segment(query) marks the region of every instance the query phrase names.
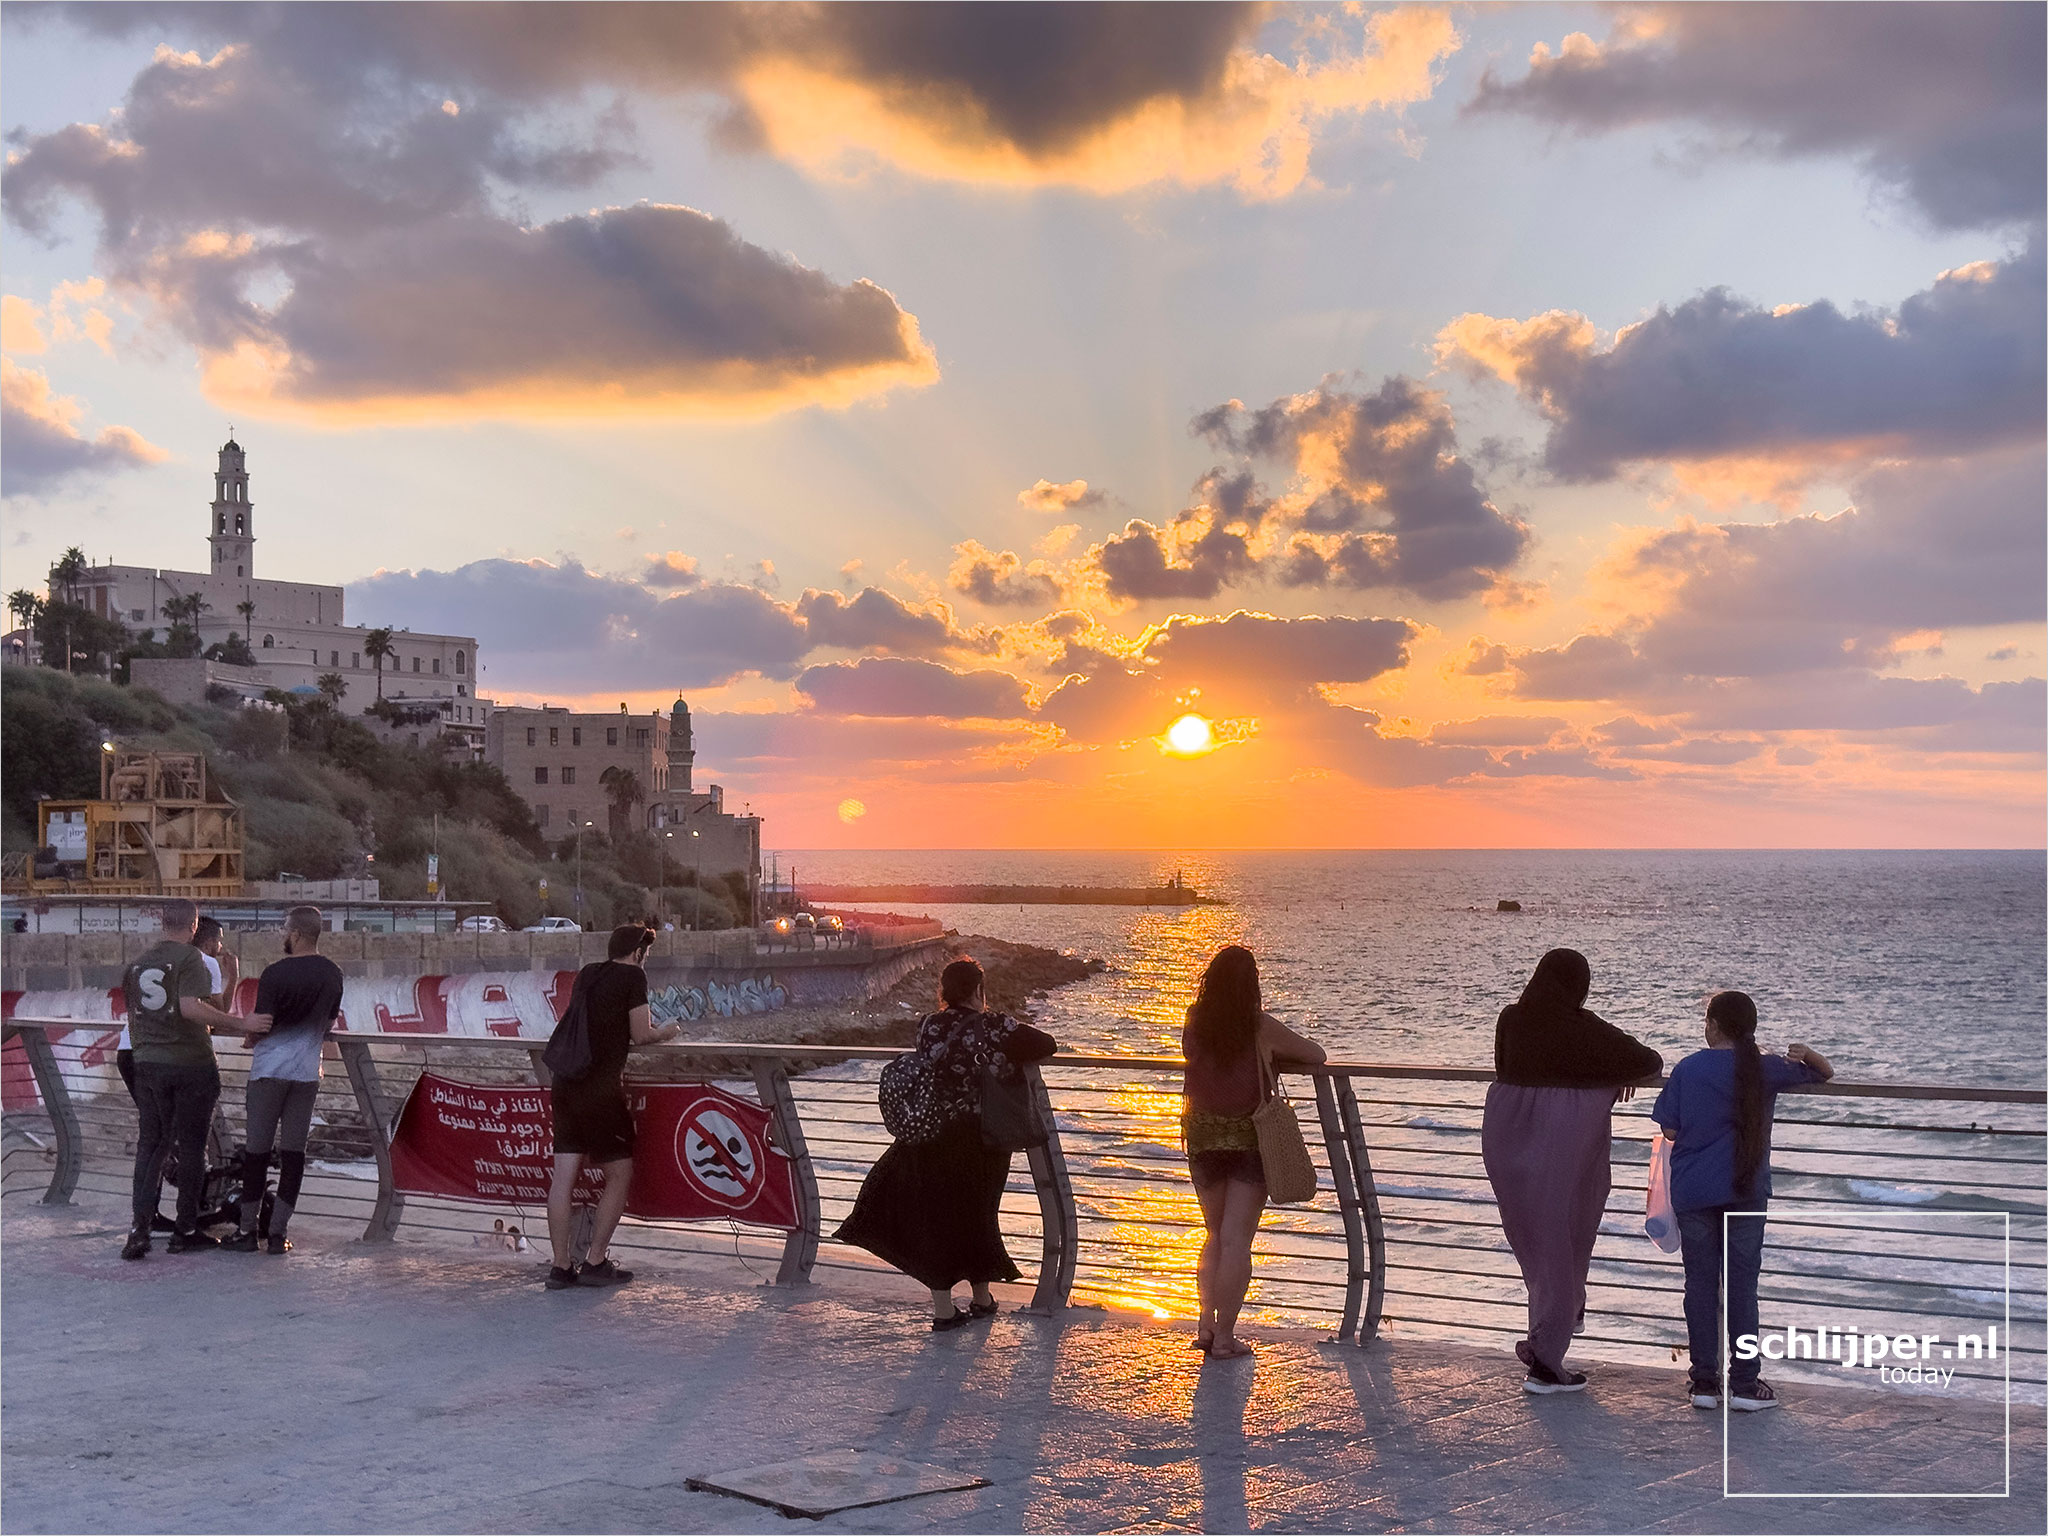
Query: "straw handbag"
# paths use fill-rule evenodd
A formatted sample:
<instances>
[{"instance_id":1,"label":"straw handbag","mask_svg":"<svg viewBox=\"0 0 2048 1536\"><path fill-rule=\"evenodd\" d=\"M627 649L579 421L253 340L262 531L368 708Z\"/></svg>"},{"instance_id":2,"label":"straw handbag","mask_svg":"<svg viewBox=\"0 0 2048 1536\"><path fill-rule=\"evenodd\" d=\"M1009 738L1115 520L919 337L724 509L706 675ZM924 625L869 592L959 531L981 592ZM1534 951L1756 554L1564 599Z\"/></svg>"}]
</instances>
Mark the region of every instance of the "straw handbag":
<instances>
[{"instance_id":1,"label":"straw handbag","mask_svg":"<svg viewBox=\"0 0 2048 1536\"><path fill-rule=\"evenodd\" d=\"M1292 1104L1280 1087L1268 1052L1262 1044L1259 1048L1263 1097L1252 1118L1269 1199L1273 1204L1295 1204L1311 1202L1317 1191L1317 1174Z\"/></svg>"}]
</instances>

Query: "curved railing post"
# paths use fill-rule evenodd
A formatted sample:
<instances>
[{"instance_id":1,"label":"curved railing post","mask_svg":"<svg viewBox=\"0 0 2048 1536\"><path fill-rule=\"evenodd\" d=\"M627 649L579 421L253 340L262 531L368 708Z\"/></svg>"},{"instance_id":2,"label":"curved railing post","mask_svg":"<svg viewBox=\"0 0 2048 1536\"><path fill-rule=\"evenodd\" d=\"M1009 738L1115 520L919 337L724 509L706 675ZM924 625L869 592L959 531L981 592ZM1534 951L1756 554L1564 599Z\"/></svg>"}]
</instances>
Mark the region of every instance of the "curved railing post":
<instances>
[{"instance_id":1,"label":"curved railing post","mask_svg":"<svg viewBox=\"0 0 2048 1536\"><path fill-rule=\"evenodd\" d=\"M60 1071L53 1048L44 1029L9 1026L5 1036L20 1039L42 1102L51 1119L56 1146L56 1160L49 1186L39 1202L46 1205L69 1205L78 1181L81 1156L81 1132L71 1096Z\"/></svg>"},{"instance_id":2,"label":"curved railing post","mask_svg":"<svg viewBox=\"0 0 2048 1536\"><path fill-rule=\"evenodd\" d=\"M1023 1072L1049 1137L1043 1145L1027 1149L1027 1160L1041 1211L1042 1245L1037 1287L1029 1307L1033 1312L1051 1315L1066 1306L1074 1283L1078 1244L1078 1216L1058 1125L1043 1078L1036 1065L1026 1065Z\"/></svg>"},{"instance_id":3,"label":"curved railing post","mask_svg":"<svg viewBox=\"0 0 2048 1536\"><path fill-rule=\"evenodd\" d=\"M1347 1343L1354 1340L1368 1272L1367 1255L1351 1143L1342 1120L1332 1076L1325 1070L1312 1073L1319 1119L1344 1231L1347 1255L1347 1276L1344 1307L1336 1340Z\"/></svg>"},{"instance_id":4,"label":"curved railing post","mask_svg":"<svg viewBox=\"0 0 2048 1536\"><path fill-rule=\"evenodd\" d=\"M369 1133L378 1173L377 1196L362 1240L368 1242L391 1242L403 1217L404 1196L395 1189L390 1147L390 1124L378 1100L379 1079L368 1041L341 1037L336 1041L359 1108Z\"/></svg>"},{"instance_id":5,"label":"curved railing post","mask_svg":"<svg viewBox=\"0 0 2048 1536\"><path fill-rule=\"evenodd\" d=\"M1359 1197L1360 1214L1363 1220L1368 1269L1364 1315L1358 1327L1357 1342L1363 1344L1377 1339L1386 1295L1387 1261L1386 1242L1374 1175L1351 1077L1348 1073L1337 1079L1335 1092L1350 1151L1350 1161Z\"/></svg>"},{"instance_id":6,"label":"curved railing post","mask_svg":"<svg viewBox=\"0 0 2048 1536\"><path fill-rule=\"evenodd\" d=\"M794 1164L799 1226L788 1234L775 1281L777 1285L810 1285L810 1275L816 1259L821 1233L822 1213L815 1167L803 1132L800 1115L785 1068L780 1061L758 1061L753 1072L760 1102L772 1117L777 1139Z\"/></svg>"}]
</instances>

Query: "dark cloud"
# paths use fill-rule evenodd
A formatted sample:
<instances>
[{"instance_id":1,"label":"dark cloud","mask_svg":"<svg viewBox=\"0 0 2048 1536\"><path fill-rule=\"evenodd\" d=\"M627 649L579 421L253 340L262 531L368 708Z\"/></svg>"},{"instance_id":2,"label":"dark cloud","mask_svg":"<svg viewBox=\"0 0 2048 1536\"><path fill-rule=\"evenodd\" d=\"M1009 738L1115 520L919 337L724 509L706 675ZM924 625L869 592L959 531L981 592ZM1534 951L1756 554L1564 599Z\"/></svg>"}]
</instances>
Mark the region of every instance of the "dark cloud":
<instances>
[{"instance_id":1,"label":"dark cloud","mask_svg":"<svg viewBox=\"0 0 2048 1536\"><path fill-rule=\"evenodd\" d=\"M8 497L43 495L107 473L144 467L162 460L168 455L128 427L108 426L90 438L75 425L80 409L69 398L54 395L43 372L0 359L0 493Z\"/></svg>"},{"instance_id":2,"label":"dark cloud","mask_svg":"<svg viewBox=\"0 0 2048 1536\"><path fill-rule=\"evenodd\" d=\"M1244 533L1214 525L1196 514L1184 514L1164 529L1140 519L1132 519L1123 530L1089 553L1091 562L1099 569L1111 597L1131 601L1172 600L1206 600L1250 573L1256 564Z\"/></svg>"},{"instance_id":3,"label":"dark cloud","mask_svg":"<svg viewBox=\"0 0 2048 1536\"><path fill-rule=\"evenodd\" d=\"M700 585L703 579L693 558L678 551L670 551L660 555L649 556L638 578L642 584L661 590L669 590Z\"/></svg>"},{"instance_id":4,"label":"dark cloud","mask_svg":"<svg viewBox=\"0 0 2048 1536\"><path fill-rule=\"evenodd\" d=\"M1581 132L1603 132L1654 122L1685 121L1716 131L1732 146L1784 156L1852 155L1880 181L1897 187L1936 225L1958 229L2040 219L2048 164L2044 159L2044 10L2035 4L1776 4L1768 6L1686 3L1622 8L1614 34L1603 44L1575 37L1557 54L1541 48L1523 77L1507 81L1489 69L1471 105L1478 110L1519 112Z\"/></svg>"},{"instance_id":5,"label":"dark cloud","mask_svg":"<svg viewBox=\"0 0 2048 1536\"><path fill-rule=\"evenodd\" d=\"M358 623L410 623L429 613L440 632L474 635L489 675L478 679L478 691L487 694L494 688L585 693L594 678L626 688L712 686L752 674L781 679L793 676L813 639L793 611L751 586L716 582L659 598L634 581L597 574L570 560L559 564L490 559L446 571L384 571L347 587L350 617Z\"/></svg>"},{"instance_id":6,"label":"dark cloud","mask_svg":"<svg viewBox=\"0 0 2048 1536\"><path fill-rule=\"evenodd\" d=\"M1059 601L1063 594L1060 580L1046 562L1026 562L1011 551L991 551L972 539L955 547L955 561L948 575L951 589L989 607L1047 607Z\"/></svg>"},{"instance_id":7,"label":"dark cloud","mask_svg":"<svg viewBox=\"0 0 2048 1536\"><path fill-rule=\"evenodd\" d=\"M1221 680L1256 681L1274 688L1291 688L1298 684L1363 682L1407 665L1409 646L1419 631L1405 620L1310 616L1289 619L1239 610L1222 618L1173 617L1148 632L1142 654L1170 683L1205 685Z\"/></svg>"},{"instance_id":8,"label":"dark cloud","mask_svg":"<svg viewBox=\"0 0 2048 1536\"><path fill-rule=\"evenodd\" d=\"M843 283L745 241L723 221L689 208L639 203L527 227L500 206L526 190L589 184L616 163L617 125L600 117L581 142L536 142L535 118L520 103L443 97L444 85L356 46L306 47L307 37L361 41L378 26L315 6L242 16L256 35L207 59L164 51L136 78L124 110L106 122L18 136L0 199L17 227L47 234L58 209L74 197L98 211L103 259L112 279L147 292L209 362L208 386L222 404L418 418L423 409L463 415L572 415L584 410L741 413L850 400L937 373L913 319L872 282Z\"/></svg>"},{"instance_id":9,"label":"dark cloud","mask_svg":"<svg viewBox=\"0 0 2048 1536\"><path fill-rule=\"evenodd\" d=\"M1010 673L995 670L957 671L935 662L905 657L867 657L851 662L834 662L809 667L796 678L796 689L822 711L846 715L962 719L1020 719L1031 713L1028 692L1022 682Z\"/></svg>"},{"instance_id":10,"label":"dark cloud","mask_svg":"<svg viewBox=\"0 0 2048 1536\"><path fill-rule=\"evenodd\" d=\"M1484 590L1521 558L1530 538L1521 520L1496 508L1479 486L1470 465L1459 457L1454 420L1441 398L1405 377L1394 376L1370 394L1346 390L1333 378L1307 394L1284 398L1253 412L1231 403L1197 417L1197 432L1248 457L1286 463L1304 482L1300 505L1280 514L1302 529L1277 560L1276 576L1286 585L1338 584L1359 589L1402 588L1427 598L1458 598ZM1271 507L1256 500L1246 476L1241 500L1251 526L1266 518Z\"/></svg>"},{"instance_id":11,"label":"dark cloud","mask_svg":"<svg viewBox=\"0 0 2048 1536\"><path fill-rule=\"evenodd\" d=\"M1169 722L1174 693L1154 675L1107 668L1091 675L1066 677L1041 703L1037 718L1058 727L1070 740L1093 743L1132 740L1158 732Z\"/></svg>"},{"instance_id":12,"label":"dark cloud","mask_svg":"<svg viewBox=\"0 0 2048 1536\"><path fill-rule=\"evenodd\" d=\"M1618 699L1641 695L1659 683L1654 669L1635 650L1628 640L1613 635L1581 634L1561 647L1540 647L1511 653L1509 660L1517 697L1550 701Z\"/></svg>"},{"instance_id":13,"label":"dark cloud","mask_svg":"<svg viewBox=\"0 0 2048 1536\"><path fill-rule=\"evenodd\" d=\"M782 712L700 713L693 715L701 775L708 778L707 759L714 759L723 770L750 777L779 772L816 780L835 794L862 790L860 775L915 771L920 784L986 777L978 764L984 753L1026 745L1029 736L1017 727L955 722L932 718L884 718L825 714L812 709Z\"/></svg>"},{"instance_id":14,"label":"dark cloud","mask_svg":"<svg viewBox=\"0 0 2048 1536\"><path fill-rule=\"evenodd\" d=\"M794 612L804 623L814 645L855 650L878 650L906 656L930 657L964 650L985 652L991 648L987 635L959 630L949 609L942 602L918 607L878 588L866 587L850 598L836 591L807 589L795 604Z\"/></svg>"},{"instance_id":15,"label":"dark cloud","mask_svg":"<svg viewBox=\"0 0 2048 1536\"><path fill-rule=\"evenodd\" d=\"M1444 330L1440 352L1509 381L1551 421L1545 464L1563 479L1607 478L1632 461L1735 459L1857 445L1872 453L1945 454L2040 437L2047 403L2048 265L2038 238L2017 256L1953 271L1891 311L1842 312L1826 301L1773 311L1716 289L1629 327L1604 351L1581 316L1554 313L1521 323L1468 314Z\"/></svg>"}]
</instances>

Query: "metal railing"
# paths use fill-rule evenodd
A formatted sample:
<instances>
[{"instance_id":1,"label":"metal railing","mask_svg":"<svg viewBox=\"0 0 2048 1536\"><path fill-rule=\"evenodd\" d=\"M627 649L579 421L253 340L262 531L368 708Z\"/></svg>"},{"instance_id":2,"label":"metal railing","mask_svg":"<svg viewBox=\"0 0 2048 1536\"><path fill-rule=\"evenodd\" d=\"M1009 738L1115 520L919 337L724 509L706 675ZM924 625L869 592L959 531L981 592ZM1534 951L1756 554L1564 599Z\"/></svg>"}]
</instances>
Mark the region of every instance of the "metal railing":
<instances>
[{"instance_id":1,"label":"metal railing","mask_svg":"<svg viewBox=\"0 0 2048 1536\"><path fill-rule=\"evenodd\" d=\"M1930 1319L1997 1322L2012 1353L2038 1364L2043 1353L2038 1299L2010 1318L1989 1299L2010 1281L2021 1300L2041 1294L2048 1195L2041 1091L1835 1082L1785 1094L1775 1126L1765 1322L1776 1305L1919 1332ZM1255 1254L1254 1315L1327 1327L1337 1341L1363 1343L1386 1333L1500 1343L1525 1332L1522 1281L1501 1232L1478 1144L1486 1070L1336 1062L1289 1078L1309 1088L1300 1101L1321 1183L1315 1202L1268 1212ZM1027 1156L1003 1199L1001 1225L1015 1253L1037 1252L1033 1306L1047 1311L1083 1299L1176 1317L1195 1311L1193 1269L1203 1229L1178 1142L1179 1059L1060 1054L1030 1073L1055 1134ZM888 1138L876 1112L875 1079L895 1048L694 1042L636 1052L635 1076L749 1080L796 1165L801 1226L793 1233L722 1222L627 1222L617 1246L766 1260L779 1283L805 1283L816 1269L874 1267L831 1236ZM500 1084L536 1080L538 1040L352 1034L335 1036L344 1069L323 1080L301 1214L360 1219L365 1241L388 1241L403 1231L473 1234L502 1208L405 1194L392 1187L389 1129L420 1070ZM16 1018L5 1025L8 1070L31 1075L41 1103L6 1115L5 1190L63 1204L80 1187L125 1194L132 1160L134 1113L113 1069L111 1024ZM1613 1184L1589 1279L1585 1342L1626 1358L1671 1359L1683 1345L1681 1261L1650 1246L1640 1229L1651 1125L1645 1094L1615 1112ZM222 1042L223 1091L215 1137L223 1151L238 1142L247 1054Z\"/></svg>"}]
</instances>

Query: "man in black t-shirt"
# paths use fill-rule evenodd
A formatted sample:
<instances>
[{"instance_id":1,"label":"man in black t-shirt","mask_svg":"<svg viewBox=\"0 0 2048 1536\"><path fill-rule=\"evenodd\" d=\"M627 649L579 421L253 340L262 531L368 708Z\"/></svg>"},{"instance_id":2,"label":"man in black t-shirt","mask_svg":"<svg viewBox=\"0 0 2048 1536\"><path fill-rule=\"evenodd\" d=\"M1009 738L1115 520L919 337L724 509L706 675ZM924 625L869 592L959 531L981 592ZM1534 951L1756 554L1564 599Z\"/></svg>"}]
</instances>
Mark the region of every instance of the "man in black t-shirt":
<instances>
[{"instance_id":1,"label":"man in black t-shirt","mask_svg":"<svg viewBox=\"0 0 2048 1536\"><path fill-rule=\"evenodd\" d=\"M644 964L655 934L638 923L615 928L608 943L608 960L582 968L575 987L584 1000L591 1053L590 1070L574 1080L558 1078L552 1083L555 1166L547 1210L554 1261L545 1283L548 1289L623 1284L633 1276L610 1261L607 1245L624 1211L629 1191L635 1133L623 1086L622 1074L630 1047L674 1040L681 1025L652 1026ZM592 1235L582 1264L572 1252L573 1189L587 1158L601 1164L604 1183Z\"/></svg>"},{"instance_id":2,"label":"man in black t-shirt","mask_svg":"<svg viewBox=\"0 0 2048 1536\"><path fill-rule=\"evenodd\" d=\"M162 938L127 968L123 984L135 1075L133 1088L139 1119L133 1182L133 1226L121 1252L124 1259L141 1260L151 1249L150 1231L159 1200L160 1175L166 1155L175 1143L180 1171L175 1229L167 1247L174 1253L219 1247L218 1242L198 1229L199 1204L204 1177L206 1138L221 1082L209 1032L240 1032L240 1023L211 1002L216 989L199 950L193 946L199 915L190 900L170 900L162 905Z\"/></svg>"}]
</instances>

